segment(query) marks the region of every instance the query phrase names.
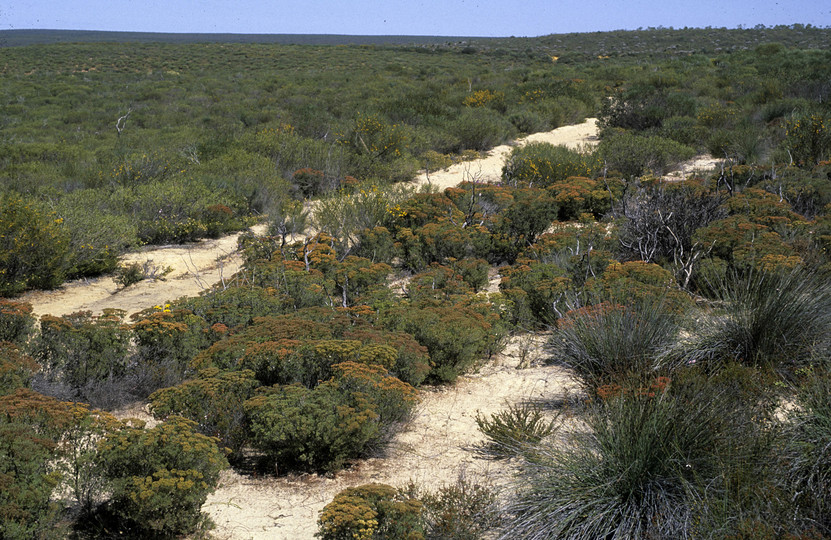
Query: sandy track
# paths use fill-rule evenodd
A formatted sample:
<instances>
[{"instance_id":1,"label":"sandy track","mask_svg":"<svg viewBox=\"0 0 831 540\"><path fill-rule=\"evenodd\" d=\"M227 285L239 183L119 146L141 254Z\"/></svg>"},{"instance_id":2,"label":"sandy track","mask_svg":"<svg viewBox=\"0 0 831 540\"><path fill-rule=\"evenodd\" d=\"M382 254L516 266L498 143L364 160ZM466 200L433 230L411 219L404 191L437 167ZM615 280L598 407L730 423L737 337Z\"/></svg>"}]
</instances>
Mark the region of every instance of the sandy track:
<instances>
[{"instance_id":1,"label":"sandy track","mask_svg":"<svg viewBox=\"0 0 831 540\"><path fill-rule=\"evenodd\" d=\"M511 144L501 145L492 149L485 158L473 161L457 163L446 169L427 174L423 173L419 175L415 181L419 184L431 184L442 189L455 186L464 181L496 182L500 180L502 168L506 159L515 147L524 145L530 142L544 142L556 145L564 145L573 149L578 149L584 145L593 145L597 143L597 119L591 118L580 124L564 126L548 132L532 134Z\"/></svg>"},{"instance_id":2,"label":"sandy track","mask_svg":"<svg viewBox=\"0 0 831 540\"><path fill-rule=\"evenodd\" d=\"M158 247L128 254L120 259L125 263L151 261L158 268L173 268L162 280L146 280L125 288L119 288L112 276L71 281L54 291L30 291L22 296L21 300L32 304L34 313L39 316L46 314L59 316L83 310L99 313L108 308L124 309L129 315L163 302L185 296L195 296L203 290L231 276L240 269L242 260L237 251L237 241L240 233L213 240L204 240L193 244ZM257 226L252 229L258 233L264 232L264 226Z\"/></svg>"},{"instance_id":3,"label":"sandy track","mask_svg":"<svg viewBox=\"0 0 831 540\"><path fill-rule=\"evenodd\" d=\"M97 314L108 308L124 309L128 316L149 307L184 296L194 296L235 273L241 267L241 258L236 250L239 233L214 240L206 240L189 245L157 247L125 255L121 261L143 263L149 260L159 268L171 267L173 271L163 280L146 280L125 288L119 288L111 276L71 281L54 291L30 291L22 296L21 300L32 304L34 313L39 316L46 314L59 316L86 309ZM431 173L428 178L425 173L416 178L415 183L420 184L432 183L442 189L455 185L464 180L497 181L500 177L504 159L512 151L513 145L503 145L493 149L484 159L456 164L445 170ZM575 147L596 141L596 119L590 119L581 124L561 127L550 132L534 134L515 143L521 145L531 141L542 141ZM254 227L256 233L264 233L264 226Z\"/></svg>"}]
</instances>

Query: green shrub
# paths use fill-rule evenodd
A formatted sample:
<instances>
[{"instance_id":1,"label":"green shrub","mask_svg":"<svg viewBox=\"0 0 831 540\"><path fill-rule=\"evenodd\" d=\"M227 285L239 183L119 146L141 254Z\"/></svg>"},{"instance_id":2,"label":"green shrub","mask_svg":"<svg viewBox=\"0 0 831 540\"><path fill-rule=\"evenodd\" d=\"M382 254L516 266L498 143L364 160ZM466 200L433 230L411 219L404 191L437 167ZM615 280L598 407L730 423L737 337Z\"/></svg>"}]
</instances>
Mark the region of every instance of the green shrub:
<instances>
[{"instance_id":1,"label":"green shrub","mask_svg":"<svg viewBox=\"0 0 831 540\"><path fill-rule=\"evenodd\" d=\"M184 377L191 361L198 352L210 344L207 322L185 309L172 308L168 303L163 306L156 306L138 314L138 320L132 327L133 335L136 341L136 356L142 371L147 377L145 383L149 391L180 382Z\"/></svg>"},{"instance_id":2,"label":"green shrub","mask_svg":"<svg viewBox=\"0 0 831 540\"><path fill-rule=\"evenodd\" d=\"M805 113L790 119L785 126L786 133L785 144L794 162L799 165L809 168L814 166L822 160L831 157L831 126L827 125L829 121L828 115L816 113L809 114Z\"/></svg>"},{"instance_id":3,"label":"green shrub","mask_svg":"<svg viewBox=\"0 0 831 540\"><path fill-rule=\"evenodd\" d=\"M738 398L730 386L680 383L663 378L652 378L604 387L583 416L585 425L574 430L572 444L562 448L560 443L540 445L529 455L517 480L521 493L509 504L510 520L507 527L515 538L680 538L694 536L708 525L718 498L736 487L724 478L736 479L736 470L751 477L759 471L750 467L770 459L750 453L756 433L766 431L757 408ZM728 508L734 518L748 508L742 506ZM747 501L738 499L732 504L742 505Z\"/></svg>"},{"instance_id":4,"label":"green shrub","mask_svg":"<svg viewBox=\"0 0 831 540\"><path fill-rule=\"evenodd\" d=\"M337 494L333 500L322 509L318 522L318 536L324 540L379 540L383 539L424 540L425 536L421 516L423 503L385 484L366 484L360 486L347 488Z\"/></svg>"},{"instance_id":5,"label":"green shrub","mask_svg":"<svg viewBox=\"0 0 831 540\"><path fill-rule=\"evenodd\" d=\"M639 261L630 261L623 263L613 262L609 264L600 276L588 279L585 283L586 289L615 302L626 303L647 304L657 298L662 298L662 309L671 314L681 315L688 311L693 305L690 295L680 289L671 273L664 268L656 264Z\"/></svg>"},{"instance_id":6,"label":"green shrub","mask_svg":"<svg viewBox=\"0 0 831 540\"><path fill-rule=\"evenodd\" d=\"M286 299L281 295L272 289L248 286L241 284L234 284L226 288L219 288L203 292L199 297L190 297L176 302L177 306L190 311L202 318L212 327L216 325L224 325L227 329L246 326L252 323L255 318L282 314L286 309Z\"/></svg>"},{"instance_id":7,"label":"green shrub","mask_svg":"<svg viewBox=\"0 0 831 540\"><path fill-rule=\"evenodd\" d=\"M116 269L114 279L115 282L125 288L144 280L147 279L157 280L158 279L163 280L165 275L171 272L173 268L159 268L154 265L152 261L148 260L143 263L135 262L128 263L120 266Z\"/></svg>"},{"instance_id":8,"label":"green shrub","mask_svg":"<svg viewBox=\"0 0 831 540\"><path fill-rule=\"evenodd\" d=\"M26 343L34 328L35 318L32 314L32 309L31 304L0 298L0 341L6 341L22 345Z\"/></svg>"},{"instance_id":9,"label":"green shrub","mask_svg":"<svg viewBox=\"0 0 831 540\"><path fill-rule=\"evenodd\" d=\"M498 502L497 495L491 489L460 476L454 484L445 485L432 492L423 494L420 498L423 504L423 518L426 524L427 538L453 540L477 540L487 537L488 533L498 528L502 519L497 509Z\"/></svg>"},{"instance_id":10,"label":"green shrub","mask_svg":"<svg viewBox=\"0 0 831 540\"><path fill-rule=\"evenodd\" d=\"M409 307L397 311L400 328L410 334L429 351L431 370L429 378L437 382L452 382L485 354L496 352L501 337L498 326L498 316L492 314L487 316L473 309L460 305L415 308Z\"/></svg>"},{"instance_id":11,"label":"green shrub","mask_svg":"<svg viewBox=\"0 0 831 540\"><path fill-rule=\"evenodd\" d=\"M383 427L402 422L408 419L413 408L418 400L417 391L411 386L390 375L385 368L377 364L369 363L344 362L333 366L334 375L333 380L339 390L349 396L359 396L368 400L372 408L378 415L378 420Z\"/></svg>"},{"instance_id":12,"label":"green shrub","mask_svg":"<svg viewBox=\"0 0 831 540\"><path fill-rule=\"evenodd\" d=\"M13 540L23 540L38 537L49 537L58 522L60 515L60 505L50 497L62 478L53 463L58 458L57 443L60 437L60 429L55 425L55 421L60 422L61 408L60 402L25 389L19 389L12 394L0 397L0 536Z\"/></svg>"},{"instance_id":13,"label":"green shrub","mask_svg":"<svg viewBox=\"0 0 831 540\"><path fill-rule=\"evenodd\" d=\"M599 145L597 151L598 155L602 157L609 169L619 171L626 176L639 176L647 172L661 175L681 162L691 158L695 155L695 149L681 144L673 140L658 136L645 137L632 134L627 132L604 138Z\"/></svg>"},{"instance_id":14,"label":"green shrub","mask_svg":"<svg viewBox=\"0 0 831 540\"><path fill-rule=\"evenodd\" d=\"M585 214L590 214L596 219L600 219L610 211L614 202L613 198L619 196L622 191L622 182L618 179L591 179L583 177L569 177L563 181L554 184L548 188L553 196L555 202L559 208L557 218L561 221L577 221Z\"/></svg>"},{"instance_id":15,"label":"green shrub","mask_svg":"<svg viewBox=\"0 0 831 540\"><path fill-rule=\"evenodd\" d=\"M63 282L66 273L69 238L62 219L40 207L39 203L23 199L15 195L3 194L0 198L0 296L14 295L31 288L52 289Z\"/></svg>"},{"instance_id":16,"label":"green shrub","mask_svg":"<svg viewBox=\"0 0 831 540\"><path fill-rule=\"evenodd\" d=\"M807 379L799 389L797 403L788 415L785 434L786 446L780 459L784 472L785 486L796 508L794 514L805 529L815 528L822 534L831 534L831 479L827 473L831 467L831 376L822 370L811 370Z\"/></svg>"},{"instance_id":17,"label":"green shrub","mask_svg":"<svg viewBox=\"0 0 831 540\"><path fill-rule=\"evenodd\" d=\"M517 132L513 125L508 122L499 114L488 108L477 107L475 108L467 108L462 111L450 127L450 131L458 142L457 146L451 150L458 152L467 149L483 151L503 143Z\"/></svg>"},{"instance_id":18,"label":"green shrub","mask_svg":"<svg viewBox=\"0 0 831 540\"><path fill-rule=\"evenodd\" d=\"M502 171L502 177L503 181L513 186L546 187L564 180L569 177L590 177L594 171L598 169L597 159L590 155L571 150L564 146L556 146L546 143L536 143L532 142L512 151Z\"/></svg>"},{"instance_id":19,"label":"green shrub","mask_svg":"<svg viewBox=\"0 0 831 540\"><path fill-rule=\"evenodd\" d=\"M108 190L84 189L72 192L61 198L56 208L69 234L69 244L68 277L75 277L108 273L116 269L119 255L139 244L136 224L130 216L122 214L116 197Z\"/></svg>"},{"instance_id":20,"label":"green shrub","mask_svg":"<svg viewBox=\"0 0 831 540\"><path fill-rule=\"evenodd\" d=\"M541 407L526 403L511 405L496 413L490 415L490 418L476 414L476 422L479 429L489 440L484 448L487 453L497 458L509 458L521 454L526 447L535 445L555 431L556 425L556 419L547 421Z\"/></svg>"},{"instance_id":21,"label":"green shrub","mask_svg":"<svg viewBox=\"0 0 831 540\"><path fill-rule=\"evenodd\" d=\"M71 498L85 510L90 510L93 499L103 493L100 470L95 462L98 441L117 423L109 414L89 410L85 404L65 402L21 388L6 396L0 396L0 515L0 537L12 539L46 538L63 538L67 537L66 523L60 523L62 505Z\"/></svg>"},{"instance_id":22,"label":"green shrub","mask_svg":"<svg viewBox=\"0 0 831 540\"><path fill-rule=\"evenodd\" d=\"M528 259L518 259L514 265L501 268L502 279L500 283L500 289L509 302L510 318L512 324L532 327L544 324L551 324L557 319L565 308L566 294L572 290L574 285L567 271L556 264L539 262Z\"/></svg>"},{"instance_id":23,"label":"green shrub","mask_svg":"<svg viewBox=\"0 0 831 540\"><path fill-rule=\"evenodd\" d=\"M149 396L150 408L154 417L163 419L171 415L178 415L196 422L198 432L217 439L223 447L229 448L235 458L250 438L243 403L254 395L254 390L260 385L250 370L222 372L215 368L200 371L197 378L188 380L176 386L158 390Z\"/></svg>"},{"instance_id":24,"label":"green shrub","mask_svg":"<svg viewBox=\"0 0 831 540\"><path fill-rule=\"evenodd\" d=\"M276 386L261 390L258 395L245 402L245 408L251 422L252 444L263 452L275 463L275 470L313 470L334 471L343 467L347 460L357 458L365 452L369 444L380 436L379 416L373 409L371 403L359 396L348 396L341 392L333 382L323 382L311 390L300 385Z\"/></svg>"},{"instance_id":25,"label":"green shrub","mask_svg":"<svg viewBox=\"0 0 831 540\"><path fill-rule=\"evenodd\" d=\"M41 318L41 331L32 344L33 355L48 371L48 377L52 380L67 384L76 396L85 399L95 399L99 386L106 381L122 379L127 373L131 335L128 327L122 323L123 312L116 310L105 310L104 314L95 317L91 312L80 312L60 317L46 315Z\"/></svg>"},{"instance_id":26,"label":"green shrub","mask_svg":"<svg viewBox=\"0 0 831 540\"><path fill-rule=\"evenodd\" d=\"M121 526L136 532L166 537L194 532L202 519L201 508L207 497L217 486L219 474L228 464L215 439L196 433L196 423L181 417L171 416L167 421L151 429L126 424L103 439L99 447L99 462L111 490L110 506L122 521Z\"/></svg>"}]
</instances>

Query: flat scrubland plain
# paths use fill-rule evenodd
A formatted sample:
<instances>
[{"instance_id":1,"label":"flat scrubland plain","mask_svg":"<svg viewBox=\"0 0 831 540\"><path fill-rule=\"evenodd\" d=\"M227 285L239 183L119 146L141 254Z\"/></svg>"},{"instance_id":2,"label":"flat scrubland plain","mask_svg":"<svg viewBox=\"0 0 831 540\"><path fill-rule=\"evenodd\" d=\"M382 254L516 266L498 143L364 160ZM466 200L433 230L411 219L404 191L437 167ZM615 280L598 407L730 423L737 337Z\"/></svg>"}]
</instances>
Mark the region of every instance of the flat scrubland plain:
<instances>
[{"instance_id":1,"label":"flat scrubland plain","mask_svg":"<svg viewBox=\"0 0 831 540\"><path fill-rule=\"evenodd\" d=\"M831 535L829 331L831 327L831 151L829 30L797 25L749 30L694 29L395 44L284 45L265 43L45 43L3 48L0 165L0 536L10 538L121 537L321 538L825 538Z\"/></svg>"}]
</instances>

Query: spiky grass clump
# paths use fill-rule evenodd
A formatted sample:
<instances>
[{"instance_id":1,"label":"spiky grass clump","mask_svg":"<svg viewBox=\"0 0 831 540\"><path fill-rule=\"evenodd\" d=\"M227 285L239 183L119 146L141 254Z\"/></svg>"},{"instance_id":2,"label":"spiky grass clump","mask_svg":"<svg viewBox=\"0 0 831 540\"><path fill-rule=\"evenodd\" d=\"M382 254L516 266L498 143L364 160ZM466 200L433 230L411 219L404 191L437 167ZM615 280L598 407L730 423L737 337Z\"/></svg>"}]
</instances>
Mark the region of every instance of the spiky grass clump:
<instances>
[{"instance_id":1,"label":"spiky grass clump","mask_svg":"<svg viewBox=\"0 0 831 540\"><path fill-rule=\"evenodd\" d=\"M483 450L496 459L509 458L521 454L524 449L537 444L543 439L553 434L557 427L557 418L547 419L540 406L527 403L512 404L504 409L487 417L477 414L476 422L480 430L488 438L488 442L484 445Z\"/></svg>"},{"instance_id":2,"label":"spiky grass clump","mask_svg":"<svg viewBox=\"0 0 831 540\"><path fill-rule=\"evenodd\" d=\"M710 472L712 466L706 458L712 435L699 413L706 410L690 411L688 406L663 393L659 396L633 395L627 392L593 404L585 420L588 432L575 432L574 444L565 450L552 447L540 450L522 476L528 488L518 496L512 509L516 519L511 525L512 537L526 539L561 538L639 538L651 534L663 538L683 538L693 513L694 492L689 486L695 473Z\"/></svg>"},{"instance_id":3,"label":"spiky grass clump","mask_svg":"<svg viewBox=\"0 0 831 540\"><path fill-rule=\"evenodd\" d=\"M745 277L733 276L716 285L715 291L723 307L723 314L705 319L705 326L701 330L701 338L693 345L688 354L689 362L708 361L712 362L737 361L747 365L773 365L780 368L798 368L808 358L813 347L827 337L831 327L831 287L806 271L799 269L787 272L754 272Z\"/></svg>"},{"instance_id":4,"label":"spiky grass clump","mask_svg":"<svg viewBox=\"0 0 831 540\"><path fill-rule=\"evenodd\" d=\"M783 463L785 467L785 483L797 508L794 514L799 516L806 526L815 528L825 535L831 535L831 373L824 371L818 373L812 372L798 394L796 406L789 415Z\"/></svg>"},{"instance_id":5,"label":"spiky grass clump","mask_svg":"<svg viewBox=\"0 0 831 540\"><path fill-rule=\"evenodd\" d=\"M512 517L505 538L532 539L588 539L688 538L705 535L717 528L708 524L716 517L710 506L729 500L738 506L728 508L730 515L718 516L727 524L757 503L754 491L734 487L748 478L761 484L755 463L770 462L769 447L759 437L765 430L768 403L760 403L757 396L748 397L732 375L719 381L701 371L680 374L679 381L657 378L645 385L640 381L605 386L588 406L582 425L574 428L571 444L566 447L543 444L523 454L527 460L517 482L519 492L507 509ZM719 526L716 536L728 528Z\"/></svg>"},{"instance_id":6,"label":"spiky grass clump","mask_svg":"<svg viewBox=\"0 0 831 540\"><path fill-rule=\"evenodd\" d=\"M671 367L671 351L678 338L680 327L678 317L668 312L662 300L644 301L634 305L622 305L609 302L601 302L567 312L558 322L557 327L548 345L554 360L562 362L571 368L579 381L592 395L597 387L636 374L652 376Z\"/></svg>"}]
</instances>

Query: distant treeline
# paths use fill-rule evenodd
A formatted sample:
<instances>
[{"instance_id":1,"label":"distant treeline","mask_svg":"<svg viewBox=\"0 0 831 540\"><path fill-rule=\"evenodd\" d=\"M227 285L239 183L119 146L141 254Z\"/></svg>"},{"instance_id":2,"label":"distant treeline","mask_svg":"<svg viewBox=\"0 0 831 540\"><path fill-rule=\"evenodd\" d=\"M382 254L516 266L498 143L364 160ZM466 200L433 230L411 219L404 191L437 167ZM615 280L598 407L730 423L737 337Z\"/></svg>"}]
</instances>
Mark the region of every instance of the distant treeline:
<instances>
[{"instance_id":1,"label":"distant treeline","mask_svg":"<svg viewBox=\"0 0 831 540\"><path fill-rule=\"evenodd\" d=\"M194 43L247 43L309 45L398 45L425 44L442 44L483 38L476 38L452 36L396 36L325 34L248 34L226 33L175 33L68 30L22 29L0 31L0 46L23 46L37 44L68 43L75 42L130 42L183 44Z\"/></svg>"}]
</instances>

